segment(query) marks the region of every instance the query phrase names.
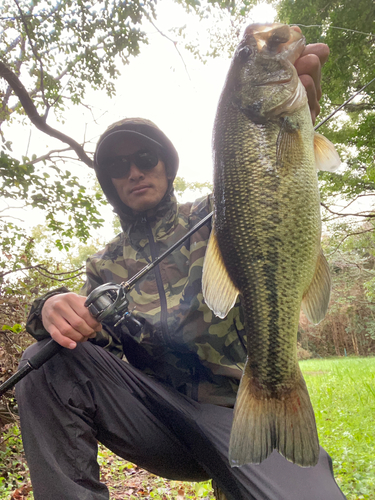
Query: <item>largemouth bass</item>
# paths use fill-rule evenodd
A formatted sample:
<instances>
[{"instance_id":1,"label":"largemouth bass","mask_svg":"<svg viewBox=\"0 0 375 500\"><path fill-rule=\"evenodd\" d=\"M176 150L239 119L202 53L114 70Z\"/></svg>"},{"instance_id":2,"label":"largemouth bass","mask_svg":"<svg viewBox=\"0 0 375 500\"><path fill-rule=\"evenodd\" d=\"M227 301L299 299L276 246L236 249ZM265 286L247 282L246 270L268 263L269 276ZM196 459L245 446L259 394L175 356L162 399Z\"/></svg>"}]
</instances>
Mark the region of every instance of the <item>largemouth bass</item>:
<instances>
[{"instance_id":1,"label":"largemouth bass","mask_svg":"<svg viewBox=\"0 0 375 500\"><path fill-rule=\"evenodd\" d=\"M218 317L225 317L233 306L239 294L244 313L248 355L236 402L230 442L229 458L232 465L262 462L275 449L290 461L305 467L316 465L319 454L319 444L314 413L305 383L297 361L297 332L301 307L311 322L318 323L323 319L328 307L331 285L329 268L321 249L321 224L317 169L333 170L340 165L340 159L332 144L322 136L314 132L305 90L293 65L304 50L304 36L285 25L249 25L235 52L218 106L213 139L214 163L214 224L205 259L203 274L203 293L206 302Z\"/></svg>"}]
</instances>

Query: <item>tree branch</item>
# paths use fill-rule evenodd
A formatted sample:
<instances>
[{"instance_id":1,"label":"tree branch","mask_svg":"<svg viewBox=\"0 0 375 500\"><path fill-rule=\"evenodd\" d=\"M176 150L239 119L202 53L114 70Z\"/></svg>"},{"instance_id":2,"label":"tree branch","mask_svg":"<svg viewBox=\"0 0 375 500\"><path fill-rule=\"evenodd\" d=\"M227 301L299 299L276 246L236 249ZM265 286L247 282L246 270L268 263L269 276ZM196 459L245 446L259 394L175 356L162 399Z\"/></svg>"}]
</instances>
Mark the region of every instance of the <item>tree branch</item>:
<instances>
[{"instance_id":1,"label":"tree branch","mask_svg":"<svg viewBox=\"0 0 375 500\"><path fill-rule=\"evenodd\" d=\"M352 216L359 217L367 217L371 218L375 217L375 213L366 211L355 213L354 214L350 213L345 213L335 212L333 211L327 206L323 203L321 201L321 206L322 206L329 212L334 215L336 215L342 217Z\"/></svg>"},{"instance_id":2,"label":"tree branch","mask_svg":"<svg viewBox=\"0 0 375 500\"><path fill-rule=\"evenodd\" d=\"M50 106L45 96L44 81L44 70L42 61L32 41L24 15L21 9L17 0L13 0L15 2L21 17L22 23L24 27L30 46L35 58L39 62L40 72L40 81L39 83L42 95L43 101L46 107L46 117Z\"/></svg>"},{"instance_id":3,"label":"tree branch","mask_svg":"<svg viewBox=\"0 0 375 500\"><path fill-rule=\"evenodd\" d=\"M59 81L70 72L80 58L80 55L77 55L76 58L71 61L63 71L53 78L55 81ZM91 46L91 51L100 50L98 49L103 49L103 43L106 39L108 35L112 33L112 31L108 31L106 34L99 38L97 44ZM34 98L38 94L39 90L36 86L34 89L28 92L30 98ZM58 47L54 47L44 52L49 53L53 51L53 50L60 51L63 46L69 47L69 43L65 43L65 45L62 44L60 48ZM11 114L17 109L18 103L15 104L15 105L9 108ZM61 95L56 98L54 104L61 96ZM2 123L0 120L0 124Z\"/></svg>"},{"instance_id":4,"label":"tree branch","mask_svg":"<svg viewBox=\"0 0 375 500\"><path fill-rule=\"evenodd\" d=\"M27 162L28 165L34 165L42 161L48 160L52 161L51 157L54 153L58 153L58 154L60 158L60 153L73 150L70 147L69 148L59 149L61 150L55 149L57 150L52 150L47 153L46 154Z\"/></svg>"},{"instance_id":5,"label":"tree branch","mask_svg":"<svg viewBox=\"0 0 375 500\"><path fill-rule=\"evenodd\" d=\"M373 232L375 228L371 228L371 229L363 231L357 232L355 232L348 234L344 237L341 240L333 252L332 252L327 256L332 256L339 248L346 239L351 236L364 234L369 232Z\"/></svg>"},{"instance_id":6,"label":"tree branch","mask_svg":"<svg viewBox=\"0 0 375 500\"><path fill-rule=\"evenodd\" d=\"M20 218L14 216L8 215L4 214L6 215L0 215L0 219L7 218L9 218L20 221L20 222L24 222L24 220Z\"/></svg>"},{"instance_id":7,"label":"tree branch","mask_svg":"<svg viewBox=\"0 0 375 500\"><path fill-rule=\"evenodd\" d=\"M16 38L9 44L4 52L4 55L6 55L14 49L18 44L21 40L21 35L20 35Z\"/></svg>"},{"instance_id":8,"label":"tree branch","mask_svg":"<svg viewBox=\"0 0 375 500\"><path fill-rule=\"evenodd\" d=\"M44 276L57 281L63 281L74 278L83 274L85 273L83 272L79 273L77 272L84 268L84 266L81 266L81 267L71 271L69 271L58 273L52 272L50 271L46 268L40 265L36 265L34 266L30 266L24 267L14 270L1 273L0 274L0 278L2 278L7 275L10 274L31 269L35 269L39 272ZM53 277L55 276L59 276L68 274L72 274L74 273L78 273L73 277L69 276L68 278L61 279ZM41 270L49 274L42 274Z\"/></svg>"},{"instance_id":9,"label":"tree branch","mask_svg":"<svg viewBox=\"0 0 375 500\"><path fill-rule=\"evenodd\" d=\"M23 205L25 206L19 207L14 206L12 207L8 206L3 209L0 210L0 213L6 211L6 210L15 209L22 209L26 208L27 205Z\"/></svg>"},{"instance_id":10,"label":"tree branch","mask_svg":"<svg viewBox=\"0 0 375 500\"><path fill-rule=\"evenodd\" d=\"M21 44L20 50L20 54L15 64L15 74L18 76L20 73L20 69L22 65L25 48L25 43L24 38L20 35L13 43L16 47L16 42ZM5 121L6 117L6 110L9 110L8 104L12 93L12 89L9 84L4 95L2 102L3 118L0 117L0 126Z\"/></svg>"},{"instance_id":11,"label":"tree branch","mask_svg":"<svg viewBox=\"0 0 375 500\"><path fill-rule=\"evenodd\" d=\"M53 276L45 274L39 269L37 267L37 271L43 276L55 281L61 282L66 281L70 279L74 279L84 274L86 273L83 271L74 275L75 276L70 276L66 278L56 278Z\"/></svg>"},{"instance_id":12,"label":"tree branch","mask_svg":"<svg viewBox=\"0 0 375 500\"><path fill-rule=\"evenodd\" d=\"M177 41L175 41L173 40L160 30L154 23L150 17L150 16L147 15L146 17L151 24L158 32L161 35L171 42L174 46L179 56L180 57L185 68L185 70L188 76L189 80L191 80L190 74L189 73L185 62L182 55L179 50L177 45Z\"/></svg>"},{"instance_id":13,"label":"tree branch","mask_svg":"<svg viewBox=\"0 0 375 500\"><path fill-rule=\"evenodd\" d=\"M16 75L0 60L0 77L4 78L9 84L20 101L27 115L33 124L40 130L48 135L57 139L69 145L75 152L80 160L82 161L91 168L93 167L93 162L86 154L82 146L70 137L49 126L43 117L39 115L36 107L22 83Z\"/></svg>"},{"instance_id":14,"label":"tree branch","mask_svg":"<svg viewBox=\"0 0 375 500\"><path fill-rule=\"evenodd\" d=\"M374 196L374 193L368 193L366 194L362 194L358 195L346 205L343 209L344 211L347 208L356 201L360 198L364 197L373 196Z\"/></svg>"}]
</instances>

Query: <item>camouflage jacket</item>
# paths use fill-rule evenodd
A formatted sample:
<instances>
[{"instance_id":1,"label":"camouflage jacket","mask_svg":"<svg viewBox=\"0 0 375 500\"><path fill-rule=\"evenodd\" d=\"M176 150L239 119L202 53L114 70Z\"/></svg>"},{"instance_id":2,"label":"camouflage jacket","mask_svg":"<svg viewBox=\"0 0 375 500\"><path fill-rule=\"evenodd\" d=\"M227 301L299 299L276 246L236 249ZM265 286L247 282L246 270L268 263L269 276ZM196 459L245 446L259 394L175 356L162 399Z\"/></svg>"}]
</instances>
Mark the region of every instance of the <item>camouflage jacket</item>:
<instances>
[{"instance_id":1,"label":"camouflage jacket","mask_svg":"<svg viewBox=\"0 0 375 500\"><path fill-rule=\"evenodd\" d=\"M211 226L208 222L151 271L138 281L128 295L129 309L144 322L144 327L138 335L130 338L124 354L121 348L104 329L96 337L94 342L120 356L125 355L127 361L146 373L174 387L197 401L233 407L246 355L243 322L241 309L236 305L224 320L217 318L204 303L201 288L202 266ZM206 197L195 202L178 205L171 195L158 210L153 218L122 217L122 232L104 248L87 260L87 280L81 292L86 296L99 285L109 282L120 283L129 279L181 238L212 210L210 197ZM37 339L47 336L40 321L40 304L35 303L29 317L27 329Z\"/></svg>"}]
</instances>

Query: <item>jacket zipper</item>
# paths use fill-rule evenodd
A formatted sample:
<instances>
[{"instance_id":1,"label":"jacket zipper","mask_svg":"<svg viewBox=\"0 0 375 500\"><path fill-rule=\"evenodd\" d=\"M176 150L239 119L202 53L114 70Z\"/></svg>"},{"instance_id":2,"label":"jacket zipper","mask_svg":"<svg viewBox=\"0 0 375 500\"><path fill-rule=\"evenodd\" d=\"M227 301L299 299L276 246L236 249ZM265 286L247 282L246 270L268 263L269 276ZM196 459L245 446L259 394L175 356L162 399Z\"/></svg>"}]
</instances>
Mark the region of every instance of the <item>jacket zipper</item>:
<instances>
[{"instance_id":1,"label":"jacket zipper","mask_svg":"<svg viewBox=\"0 0 375 500\"><path fill-rule=\"evenodd\" d=\"M161 330L164 341L167 345L171 345L171 338L169 332L167 320L168 314L167 305L167 301L159 266L158 264L154 269L157 286L158 291L160 299L161 315L160 313ZM147 217L143 217L142 221L146 226L147 234L150 246L151 256L152 260L154 260L159 256L157 250L156 245L150 224Z\"/></svg>"}]
</instances>

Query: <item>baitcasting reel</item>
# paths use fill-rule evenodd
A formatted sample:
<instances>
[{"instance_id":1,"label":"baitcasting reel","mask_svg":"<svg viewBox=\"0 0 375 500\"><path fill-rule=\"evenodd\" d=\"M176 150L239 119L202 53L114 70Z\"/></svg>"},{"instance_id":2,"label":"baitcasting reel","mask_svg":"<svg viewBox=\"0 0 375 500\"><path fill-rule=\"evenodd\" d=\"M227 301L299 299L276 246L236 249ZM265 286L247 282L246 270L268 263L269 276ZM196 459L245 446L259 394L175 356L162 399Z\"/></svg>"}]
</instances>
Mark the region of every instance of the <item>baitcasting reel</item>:
<instances>
[{"instance_id":1,"label":"baitcasting reel","mask_svg":"<svg viewBox=\"0 0 375 500\"><path fill-rule=\"evenodd\" d=\"M113 283L106 283L94 289L89 295L85 303L90 313L98 322L103 323L111 328L111 332L115 331L114 337L121 342L121 339L116 338L116 333L119 329L121 335L124 331L124 326L133 337L142 329L142 324L132 313L128 311L129 302L126 296L124 286Z\"/></svg>"}]
</instances>

